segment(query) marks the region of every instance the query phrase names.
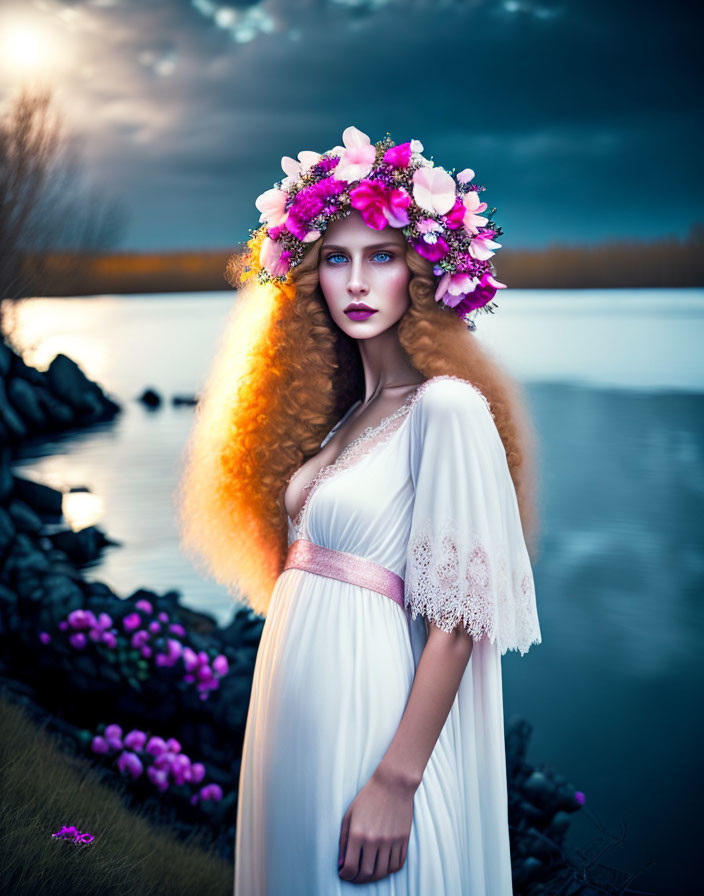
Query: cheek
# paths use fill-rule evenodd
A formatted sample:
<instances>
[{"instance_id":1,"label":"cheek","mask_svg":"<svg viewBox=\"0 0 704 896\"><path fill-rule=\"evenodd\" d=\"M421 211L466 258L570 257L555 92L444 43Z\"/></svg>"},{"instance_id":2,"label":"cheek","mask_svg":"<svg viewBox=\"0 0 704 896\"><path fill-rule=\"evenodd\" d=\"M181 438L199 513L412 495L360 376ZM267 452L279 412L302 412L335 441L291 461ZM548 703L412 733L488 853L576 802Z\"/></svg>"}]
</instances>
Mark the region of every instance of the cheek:
<instances>
[{"instance_id":1,"label":"cheek","mask_svg":"<svg viewBox=\"0 0 704 896\"><path fill-rule=\"evenodd\" d=\"M383 279L383 288L385 293L393 306L393 310L404 310L410 302L410 298L408 294L408 285L410 281L410 272L406 266L386 270Z\"/></svg>"}]
</instances>

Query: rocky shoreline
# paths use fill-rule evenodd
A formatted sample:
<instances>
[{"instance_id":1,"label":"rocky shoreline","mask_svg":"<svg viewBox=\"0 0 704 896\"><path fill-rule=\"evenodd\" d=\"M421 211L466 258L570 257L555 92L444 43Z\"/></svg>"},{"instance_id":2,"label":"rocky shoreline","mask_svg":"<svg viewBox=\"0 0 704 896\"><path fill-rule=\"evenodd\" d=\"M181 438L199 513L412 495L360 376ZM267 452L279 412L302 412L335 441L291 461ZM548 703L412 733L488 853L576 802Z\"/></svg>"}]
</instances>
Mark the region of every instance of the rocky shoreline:
<instances>
[{"instance_id":1,"label":"rocky shoreline","mask_svg":"<svg viewBox=\"0 0 704 896\"><path fill-rule=\"evenodd\" d=\"M62 528L62 492L13 474L13 456L28 441L112 420L122 409L68 357L58 354L45 373L30 366L12 349L0 341L0 687L4 696L20 704L39 722L58 734L67 750L83 754L107 776L127 779L129 798L185 838L195 827L207 828L220 856L233 860L239 767L253 670L263 619L242 607L227 627L219 627L212 616L186 608L177 589L160 594L143 588L126 597L114 593L105 583L85 581L81 566L97 559L109 538L95 525L77 532ZM511 846L515 893L628 893L621 882L594 884L598 866L576 869L563 851L571 814L585 802L564 777L525 762L531 725L518 716L507 724L506 739Z\"/></svg>"}]
</instances>

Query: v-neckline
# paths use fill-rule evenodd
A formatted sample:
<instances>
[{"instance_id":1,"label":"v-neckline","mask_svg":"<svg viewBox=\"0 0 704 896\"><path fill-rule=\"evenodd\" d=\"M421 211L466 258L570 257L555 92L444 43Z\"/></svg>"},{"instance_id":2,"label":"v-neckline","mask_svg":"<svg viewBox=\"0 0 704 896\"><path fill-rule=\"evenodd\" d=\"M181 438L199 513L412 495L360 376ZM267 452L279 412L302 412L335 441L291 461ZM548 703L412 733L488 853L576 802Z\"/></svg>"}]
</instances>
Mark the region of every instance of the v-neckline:
<instances>
[{"instance_id":1,"label":"v-neckline","mask_svg":"<svg viewBox=\"0 0 704 896\"><path fill-rule=\"evenodd\" d=\"M305 512L313 494L321 482L335 472L356 447L379 433L411 406L423 387L432 379L438 378L432 377L418 384L416 388L408 394L401 405L393 412L381 419L378 423L368 426L342 449L335 460L328 464L323 465L313 479L302 488L307 494L301 507L293 519L287 513L287 517L294 529L298 532L303 522ZM329 436L345 421L355 407L361 403L361 399L351 406L331 432Z\"/></svg>"}]
</instances>

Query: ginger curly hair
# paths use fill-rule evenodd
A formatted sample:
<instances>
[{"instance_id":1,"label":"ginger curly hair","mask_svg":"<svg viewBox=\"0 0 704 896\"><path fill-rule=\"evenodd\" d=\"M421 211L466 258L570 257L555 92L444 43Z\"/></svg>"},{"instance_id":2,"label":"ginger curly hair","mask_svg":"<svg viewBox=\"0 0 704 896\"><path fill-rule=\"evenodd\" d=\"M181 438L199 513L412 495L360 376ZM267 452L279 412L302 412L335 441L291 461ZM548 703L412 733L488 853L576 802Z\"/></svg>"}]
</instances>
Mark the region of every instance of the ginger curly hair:
<instances>
[{"instance_id":1,"label":"ginger curly hair","mask_svg":"<svg viewBox=\"0 0 704 896\"><path fill-rule=\"evenodd\" d=\"M288 525L283 496L289 479L305 460L318 453L322 439L353 402L365 396L363 370L357 343L333 322L319 286L318 269L322 239L312 243L301 263L292 270L292 284L260 284L254 276L241 273L248 256L232 256L224 276L231 284L240 287L195 411L194 422L184 454L175 498L182 546L196 564L228 589L235 599L265 616L275 581L282 572L288 547ZM411 303L398 325L399 340L415 368L426 378L447 373L468 380L487 397L506 452L529 552L534 558L537 542L536 479L534 460L535 435L521 387L481 345L458 316L440 307L434 298L436 280L430 263L407 245L405 255L411 274L409 289ZM262 240L249 241L249 257L258 252Z\"/></svg>"}]
</instances>

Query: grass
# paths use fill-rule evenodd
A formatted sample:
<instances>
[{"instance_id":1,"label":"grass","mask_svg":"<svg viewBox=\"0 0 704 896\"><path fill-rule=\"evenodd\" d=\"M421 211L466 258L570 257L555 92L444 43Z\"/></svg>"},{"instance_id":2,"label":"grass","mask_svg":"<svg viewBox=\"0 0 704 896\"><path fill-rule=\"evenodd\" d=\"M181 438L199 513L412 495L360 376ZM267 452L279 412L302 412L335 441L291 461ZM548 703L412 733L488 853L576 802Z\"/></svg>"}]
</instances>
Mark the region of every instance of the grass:
<instances>
[{"instance_id":1,"label":"grass","mask_svg":"<svg viewBox=\"0 0 704 896\"><path fill-rule=\"evenodd\" d=\"M90 759L72 755L61 747L59 737L44 730L19 706L0 694L0 878L0 892L7 896L66 896L99 894L103 896L194 896L229 896L233 890L234 866L216 855L195 831L185 842L163 826L154 825L145 814L127 808L122 795L125 787L106 784ZM82 847L50 836L64 825L73 825L94 835L94 842Z\"/></svg>"}]
</instances>

